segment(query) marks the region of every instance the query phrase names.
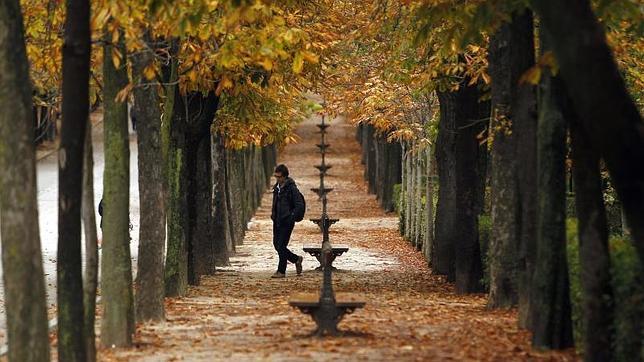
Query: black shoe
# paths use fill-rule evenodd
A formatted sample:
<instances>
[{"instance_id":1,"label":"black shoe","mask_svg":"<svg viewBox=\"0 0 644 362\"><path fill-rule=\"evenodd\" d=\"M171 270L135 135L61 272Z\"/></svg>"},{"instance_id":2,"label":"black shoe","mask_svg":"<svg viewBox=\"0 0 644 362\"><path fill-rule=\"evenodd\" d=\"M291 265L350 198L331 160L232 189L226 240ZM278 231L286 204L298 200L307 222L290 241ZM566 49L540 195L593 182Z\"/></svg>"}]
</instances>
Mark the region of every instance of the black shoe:
<instances>
[{"instance_id":1,"label":"black shoe","mask_svg":"<svg viewBox=\"0 0 644 362\"><path fill-rule=\"evenodd\" d=\"M298 256L298 259L295 264L297 276L298 274L299 276L302 272L302 264L303 258L302 256Z\"/></svg>"}]
</instances>

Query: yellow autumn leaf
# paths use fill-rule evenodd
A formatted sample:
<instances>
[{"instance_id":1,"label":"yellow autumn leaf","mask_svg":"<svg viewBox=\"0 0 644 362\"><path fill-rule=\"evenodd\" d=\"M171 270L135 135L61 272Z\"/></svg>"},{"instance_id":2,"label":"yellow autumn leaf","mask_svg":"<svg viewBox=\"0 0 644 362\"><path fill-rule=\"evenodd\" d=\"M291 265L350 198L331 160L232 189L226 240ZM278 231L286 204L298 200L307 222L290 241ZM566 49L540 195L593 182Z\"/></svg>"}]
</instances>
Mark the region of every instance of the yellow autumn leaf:
<instances>
[{"instance_id":1,"label":"yellow autumn leaf","mask_svg":"<svg viewBox=\"0 0 644 362\"><path fill-rule=\"evenodd\" d=\"M112 32L112 44L116 44L118 41L120 36L119 29L118 27L115 27Z\"/></svg>"},{"instance_id":2,"label":"yellow autumn leaf","mask_svg":"<svg viewBox=\"0 0 644 362\"><path fill-rule=\"evenodd\" d=\"M541 75L542 71L540 66L539 65L535 65L523 73L519 80L519 84L527 83L530 84L534 85L538 84L541 78Z\"/></svg>"},{"instance_id":3,"label":"yellow autumn leaf","mask_svg":"<svg viewBox=\"0 0 644 362\"><path fill-rule=\"evenodd\" d=\"M121 61L121 55L118 49L116 48L112 48L111 56L112 58L112 62L115 68L119 68Z\"/></svg>"},{"instance_id":4,"label":"yellow autumn leaf","mask_svg":"<svg viewBox=\"0 0 644 362\"><path fill-rule=\"evenodd\" d=\"M310 63L317 63L319 60L319 56L309 51L303 50L305 51L301 51L302 55L304 59L305 60Z\"/></svg>"},{"instance_id":5,"label":"yellow autumn leaf","mask_svg":"<svg viewBox=\"0 0 644 362\"><path fill-rule=\"evenodd\" d=\"M272 60L268 58L264 58L260 63L264 69L268 71L272 70L273 66L273 64Z\"/></svg>"},{"instance_id":6,"label":"yellow autumn leaf","mask_svg":"<svg viewBox=\"0 0 644 362\"><path fill-rule=\"evenodd\" d=\"M219 96L224 89L228 89L233 87L234 84L233 81L226 76L224 76L220 81L215 91L215 95Z\"/></svg>"},{"instance_id":7,"label":"yellow autumn leaf","mask_svg":"<svg viewBox=\"0 0 644 362\"><path fill-rule=\"evenodd\" d=\"M193 69L188 72L188 77L192 83L196 82L197 78L197 72Z\"/></svg>"},{"instance_id":8,"label":"yellow autumn leaf","mask_svg":"<svg viewBox=\"0 0 644 362\"><path fill-rule=\"evenodd\" d=\"M144 76L147 80L152 80L154 77L155 79L156 73L155 68L153 64L150 64L145 68L143 72Z\"/></svg>"},{"instance_id":9,"label":"yellow autumn leaf","mask_svg":"<svg viewBox=\"0 0 644 362\"><path fill-rule=\"evenodd\" d=\"M294 58L292 66L292 69L294 73L299 74L302 70L303 67L304 59L301 52L297 52Z\"/></svg>"}]
</instances>

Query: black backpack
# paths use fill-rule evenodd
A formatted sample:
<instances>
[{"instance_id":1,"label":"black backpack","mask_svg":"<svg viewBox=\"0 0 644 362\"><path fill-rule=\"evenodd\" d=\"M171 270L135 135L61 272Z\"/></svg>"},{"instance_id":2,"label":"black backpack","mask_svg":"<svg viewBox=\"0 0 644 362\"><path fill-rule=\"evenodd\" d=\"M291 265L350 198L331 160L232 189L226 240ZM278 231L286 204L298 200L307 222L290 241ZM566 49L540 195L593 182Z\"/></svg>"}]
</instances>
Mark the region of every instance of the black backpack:
<instances>
[{"instance_id":1,"label":"black backpack","mask_svg":"<svg viewBox=\"0 0 644 362\"><path fill-rule=\"evenodd\" d=\"M294 196L295 197L299 197L304 207L300 210L294 210L294 216L293 214L294 220L295 222L299 222L303 220L306 209L306 203L303 194L298 190L300 189L295 189ZM295 201L293 199L293 205L295 205Z\"/></svg>"}]
</instances>

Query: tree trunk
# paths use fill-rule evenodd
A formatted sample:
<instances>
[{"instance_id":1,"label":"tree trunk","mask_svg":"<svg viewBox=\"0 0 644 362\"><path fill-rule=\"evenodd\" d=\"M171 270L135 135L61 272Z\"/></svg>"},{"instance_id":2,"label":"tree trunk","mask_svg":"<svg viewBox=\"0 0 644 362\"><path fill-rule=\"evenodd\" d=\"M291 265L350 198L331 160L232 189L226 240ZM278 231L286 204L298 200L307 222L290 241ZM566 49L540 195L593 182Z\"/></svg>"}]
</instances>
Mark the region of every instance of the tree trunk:
<instances>
[{"instance_id":1,"label":"tree trunk","mask_svg":"<svg viewBox=\"0 0 644 362\"><path fill-rule=\"evenodd\" d=\"M488 306L492 308L510 307L517 304L521 292L521 302L528 302L526 296L529 291L527 284L532 266L529 251L534 249L534 203L531 199L535 193L535 183L530 180L528 175L534 175L535 161L535 133L534 92L533 87L527 84L519 85L519 79L534 63L532 16L529 11L514 13L511 23L503 25L490 40L489 63L489 71L493 79L492 90L492 112L491 129L493 133L491 189L492 211L492 231L488 255L490 271L490 290ZM523 324L525 304L520 305L520 324ZM517 162L525 163L520 172Z\"/></svg>"},{"instance_id":2,"label":"tree trunk","mask_svg":"<svg viewBox=\"0 0 644 362\"><path fill-rule=\"evenodd\" d=\"M83 175L83 152L89 108L90 34L90 5L88 0L68 0L66 4L66 13L62 69L63 75L62 96L62 121L59 154L59 181L57 276L58 352L59 360L72 361L86 361L85 339L83 337L83 289L81 255L81 215Z\"/></svg>"},{"instance_id":3,"label":"tree trunk","mask_svg":"<svg viewBox=\"0 0 644 362\"><path fill-rule=\"evenodd\" d=\"M188 282L188 254L187 245L188 223L187 198L186 154L185 133L187 113L186 108L186 102L179 92L179 88L175 86L172 117L169 126L168 164L167 209L167 249L164 274L166 296L172 297L185 295Z\"/></svg>"},{"instance_id":4,"label":"tree trunk","mask_svg":"<svg viewBox=\"0 0 644 362\"><path fill-rule=\"evenodd\" d=\"M481 108L485 108L485 104L479 103L480 93L476 86L469 86L461 85L456 98L456 111L455 118L456 133L454 141L456 204L456 227L453 231L456 292L460 294L482 292L483 288L481 283L483 272L478 230L478 217L481 210L484 190L481 186L485 178L485 169L481 168L480 154L486 152L479 144L477 137L483 130L485 125L480 120Z\"/></svg>"},{"instance_id":5,"label":"tree trunk","mask_svg":"<svg viewBox=\"0 0 644 362\"><path fill-rule=\"evenodd\" d=\"M188 113L187 117L186 148L186 164L188 184L187 193L189 229L188 234L188 280L190 285L199 285L199 276L204 275L214 274L214 256L212 226L212 167L211 140L210 128L218 106L219 98L212 92L206 95L195 93L188 95L186 108Z\"/></svg>"},{"instance_id":6,"label":"tree trunk","mask_svg":"<svg viewBox=\"0 0 644 362\"><path fill-rule=\"evenodd\" d=\"M212 159L212 177L213 183L212 187L214 196L213 201L213 212L212 216L214 257L215 265L220 266L225 266L229 264L229 249L232 245L229 235L228 213L226 205L225 178L225 165L223 137L221 134L212 134L212 148L213 146Z\"/></svg>"},{"instance_id":7,"label":"tree trunk","mask_svg":"<svg viewBox=\"0 0 644 362\"><path fill-rule=\"evenodd\" d=\"M142 322L150 320L161 321L165 319L164 302L164 272L165 230L165 216L163 166L163 162L161 142L161 119L160 100L156 86L139 84L134 90L134 105L133 109L137 119L137 133L138 155L140 210L140 221L137 270L135 304L137 321ZM144 75L145 68L151 63L154 55L151 50L138 52L133 58L132 70L134 77L140 78L139 83L149 82ZM148 33L145 41L152 47Z\"/></svg>"},{"instance_id":8,"label":"tree trunk","mask_svg":"<svg viewBox=\"0 0 644 362\"><path fill-rule=\"evenodd\" d=\"M386 168L385 177L383 199L383 207L386 212L390 212L394 211L395 207L393 200L393 189L394 185L400 183L401 177L401 152L400 143L394 142L396 143L385 143L385 150L386 158L384 167Z\"/></svg>"},{"instance_id":9,"label":"tree trunk","mask_svg":"<svg viewBox=\"0 0 644 362\"><path fill-rule=\"evenodd\" d=\"M410 242L412 246L417 247L418 226L419 222L418 217L418 206L421 201L417 198L418 190L418 182L417 178L418 172L418 146L415 139L412 144L412 150L410 164L410 187L409 191L410 209L410 214L411 218L410 223L411 230L410 231Z\"/></svg>"},{"instance_id":10,"label":"tree trunk","mask_svg":"<svg viewBox=\"0 0 644 362\"><path fill-rule=\"evenodd\" d=\"M407 233L407 223L406 202L405 197L406 191L406 187L407 176L406 171L407 149L405 141L401 141L401 155L400 166L401 172L400 191L398 196L399 224L399 229L400 235L405 236Z\"/></svg>"},{"instance_id":11,"label":"tree trunk","mask_svg":"<svg viewBox=\"0 0 644 362\"><path fill-rule=\"evenodd\" d=\"M623 205L640 261L644 263L644 190L644 168L635 165L644 165L644 124L636 106L629 95L606 41L603 29L595 17L589 0L565 1L543 0L532 4L540 16L542 27L552 41L552 46L574 107L581 120L581 128L585 131L591 146L605 161L610 173L612 181Z\"/></svg>"},{"instance_id":12,"label":"tree trunk","mask_svg":"<svg viewBox=\"0 0 644 362\"><path fill-rule=\"evenodd\" d=\"M223 183L221 187L221 191L224 195L222 199L223 204L222 207L225 208L225 215L223 221L227 224L223 225L226 231L225 235L226 239L226 247L229 255L234 255L236 251L236 242L235 242L233 217L231 208L232 206L230 198L228 183L230 170L228 164L229 153L224 146L221 150L222 154L222 174L219 180ZM222 145L225 142L222 138Z\"/></svg>"},{"instance_id":13,"label":"tree trunk","mask_svg":"<svg viewBox=\"0 0 644 362\"><path fill-rule=\"evenodd\" d=\"M482 106L479 102L479 93L476 87L461 85L458 91L448 93L442 92L438 94L440 105L439 141L437 143L437 155L439 170L439 204L437 214L437 231L436 240L438 248L434 252L437 258L437 263L448 276L448 280L455 280L457 293L469 293L482 291L482 265L478 234L478 216L480 211L483 191L481 184L485 177L485 172L480 166L480 153L485 151L478 144L477 136L485 125L479 121Z\"/></svg>"},{"instance_id":14,"label":"tree trunk","mask_svg":"<svg viewBox=\"0 0 644 362\"><path fill-rule=\"evenodd\" d=\"M19 1L10 0L0 2L0 105L5 112L0 112L0 170L0 216L2 247L2 261L7 325L8 361L46 361L50 360L45 288L38 222L35 156L33 141L32 112L32 93L29 77L29 65L25 48L23 21Z\"/></svg>"},{"instance_id":15,"label":"tree trunk","mask_svg":"<svg viewBox=\"0 0 644 362\"><path fill-rule=\"evenodd\" d=\"M422 181L422 176L424 172L422 158L422 154L419 145L417 152L416 150L415 161L416 168L415 173L415 188L414 197L416 201L416 205L415 216L416 223L414 243L417 250L421 250L422 248L423 224L422 226L423 219L423 215L422 194L424 187Z\"/></svg>"},{"instance_id":16,"label":"tree trunk","mask_svg":"<svg viewBox=\"0 0 644 362\"><path fill-rule=\"evenodd\" d=\"M376 194L375 184L376 162L376 142L374 126L369 124L368 131L367 140L368 152L366 172L366 177L368 184L368 190L370 194Z\"/></svg>"},{"instance_id":17,"label":"tree trunk","mask_svg":"<svg viewBox=\"0 0 644 362\"><path fill-rule=\"evenodd\" d=\"M441 275L448 275L448 280L454 281L454 262L453 257L456 229L462 227L457 222L457 195L455 145L457 129L456 119L457 105L456 98L458 94L451 92L438 92L440 115L436 145L436 158L438 173L439 192L436 210L435 231L434 243L432 247L432 257L431 264L435 273Z\"/></svg>"},{"instance_id":18,"label":"tree trunk","mask_svg":"<svg viewBox=\"0 0 644 362\"><path fill-rule=\"evenodd\" d=\"M410 241L413 234L413 222L412 218L413 200L411 200L412 184L413 179L412 174L413 146L411 143L407 143L406 161L404 166L405 178L405 192L402 196L405 201L405 232L404 236L407 241Z\"/></svg>"},{"instance_id":19,"label":"tree trunk","mask_svg":"<svg viewBox=\"0 0 644 362\"><path fill-rule=\"evenodd\" d=\"M232 244L233 250L237 244L238 246L235 217L236 218L235 213L233 197L231 186L233 174L231 158L232 156L232 151L224 148L225 181L226 203L227 210L228 216L229 228Z\"/></svg>"},{"instance_id":20,"label":"tree trunk","mask_svg":"<svg viewBox=\"0 0 644 362\"><path fill-rule=\"evenodd\" d=\"M531 329L533 333L532 343L536 347L558 349L568 348L573 345L570 297L566 248L566 195L565 174L566 144L566 124L561 108L564 95L560 78L555 78L549 72L542 75L539 94L538 163L537 182L538 186L537 239L537 255L533 279L533 289L531 295ZM542 50L546 47L547 42L542 36Z\"/></svg>"},{"instance_id":21,"label":"tree trunk","mask_svg":"<svg viewBox=\"0 0 644 362\"><path fill-rule=\"evenodd\" d=\"M361 145L362 149L361 156L361 161L363 165L365 165L364 175L364 179L366 180L367 170L366 168L368 163L368 137L369 125L365 123L361 123L361 128L360 126L361 134Z\"/></svg>"},{"instance_id":22,"label":"tree trunk","mask_svg":"<svg viewBox=\"0 0 644 362\"><path fill-rule=\"evenodd\" d=\"M85 240L85 254L84 301L84 335L87 358L87 362L92 362L96 361L95 329L95 321L96 301L98 282L98 269L99 265L98 244L95 211L93 176L93 161L92 128L91 121L86 128L86 133L84 153L83 168L82 215L83 225Z\"/></svg>"},{"instance_id":23,"label":"tree trunk","mask_svg":"<svg viewBox=\"0 0 644 362\"><path fill-rule=\"evenodd\" d=\"M244 231L243 220L243 207L241 194L242 192L241 181L239 176L240 162L239 151L233 150L229 150L227 156L227 177L228 199L229 203L228 208L231 222L233 238L235 245L241 245L243 242Z\"/></svg>"},{"instance_id":24,"label":"tree trunk","mask_svg":"<svg viewBox=\"0 0 644 362\"><path fill-rule=\"evenodd\" d=\"M577 120L567 116L571 121L573 172L575 187L575 201L578 220L579 252L581 270L580 275L582 290L584 339L583 343L584 355L587 361L611 361L613 356L612 349L613 294L610 282L610 258L608 246L608 228L602 191L598 152L592 148L586 133Z\"/></svg>"},{"instance_id":25,"label":"tree trunk","mask_svg":"<svg viewBox=\"0 0 644 362\"><path fill-rule=\"evenodd\" d=\"M530 328L530 297L532 290L532 282L537 252L537 151L537 107L536 88L533 84L519 82L512 105L512 115L515 120L513 129L516 134L517 144L518 169L521 230L519 242L519 255L520 269L518 290L519 316L519 327ZM512 61L514 66L518 68L516 74L519 78L526 70L535 65L535 55L533 17L531 10L526 12L516 19L517 27L513 35L516 46Z\"/></svg>"},{"instance_id":26,"label":"tree trunk","mask_svg":"<svg viewBox=\"0 0 644 362\"><path fill-rule=\"evenodd\" d=\"M125 62L116 67L112 60L113 45L105 44L103 57L104 61L103 71L104 112L105 157L103 206L103 234L101 268L101 285L103 312L101 330L101 344L105 347L123 347L131 345L134 328L134 316L131 259L129 244L129 148L127 108L125 103L116 100L117 93L128 84L127 70ZM116 46L122 55L126 53L122 41Z\"/></svg>"},{"instance_id":27,"label":"tree trunk","mask_svg":"<svg viewBox=\"0 0 644 362\"><path fill-rule=\"evenodd\" d=\"M374 187L377 199L381 207L384 207L384 187L386 164L385 166L386 159L384 143L385 143L383 135L378 135L375 139L375 160L376 158L375 167L376 169L374 175Z\"/></svg>"},{"instance_id":28,"label":"tree trunk","mask_svg":"<svg viewBox=\"0 0 644 362\"><path fill-rule=\"evenodd\" d=\"M425 260L429 263L432 257L432 246L434 242L433 232L434 234L434 216L433 193L433 184L432 175L433 177L432 169L433 167L431 162L432 158L431 146L427 146L425 151L426 165L425 173L427 178L425 186L425 196L426 200L425 217L426 223L425 228L425 236L423 244L423 253Z\"/></svg>"}]
</instances>

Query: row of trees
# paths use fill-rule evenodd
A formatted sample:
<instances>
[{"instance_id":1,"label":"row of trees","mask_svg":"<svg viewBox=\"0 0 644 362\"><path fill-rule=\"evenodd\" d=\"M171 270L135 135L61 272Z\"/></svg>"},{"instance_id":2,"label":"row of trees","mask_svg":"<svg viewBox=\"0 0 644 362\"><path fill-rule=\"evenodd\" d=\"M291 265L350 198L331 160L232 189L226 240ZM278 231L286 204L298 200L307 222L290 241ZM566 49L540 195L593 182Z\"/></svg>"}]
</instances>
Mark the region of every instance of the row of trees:
<instances>
[{"instance_id":1,"label":"row of trees","mask_svg":"<svg viewBox=\"0 0 644 362\"><path fill-rule=\"evenodd\" d=\"M62 109L59 155L59 233L57 267L58 359L66 361L96 360L94 325L97 288L101 295L101 346L130 346L136 322L164 320L164 297L185 295L188 285L198 285L200 276L214 273L216 264L223 266L243 238L245 229L266 188L281 144L292 141L291 128L312 109L299 92L318 60L316 38L298 27L304 17L293 10L304 6L294 1L278 5L260 1L198 1L181 4L159 1L99 1L69 0L64 3L10 0L0 6L2 68L0 102L17 111L2 120L0 146L2 163L1 228L8 325L9 360L49 360L46 302L37 217L34 149L31 128L33 97L42 105L41 94L48 94L48 106ZM92 179L92 155L88 115L91 105L102 104L105 153L100 280ZM129 178L128 99L137 118L137 132L140 203L140 226L137 274L133 281L129 242ZM84 234L86 269L82 275L81 230Z\"/></svg>"},{"instance_id":2,"label":"row of trees","mask_svg":"<svg viewBox=\"0 0 644 362\"><path fill-rule=\"evenodd\" d=\"M603 361L615 358L615 305L613 288L604 195L606 169L621 201L633 244L642 266L642 197L644 179L638 168L644 153L640 68L643 42L636 40L643 13L630 1L603 2L592 8L589 1L539 1L529 6L519 1L497 1L465 5L453 1L409 2L402 5L381 3L363 14L368 36L342 44L354 58L349 58L359 81L350 84L343 96L352 100L354 120L362 124L359 133L372 191L379 182L388 188L377 194L383 206L389 210L388 192L400 195L401 230L411 243L423 251L433 271L455 283L456 293L488 292L489 308L519 307L519 325L532 331L535 347L565 348L573 345L573 335L566 237L566 168L572 164L579 237L579 255L583 311L583 347L585 359ZM402 151L399 172L387 180L401 179L400 189L394 192L393 182L372 177L386 167L386 152L371 159L371 150L384 149L387 142L395 142ZM636 322L629 322L635 344L641 346L642 327ZM641 348L633 348L619 358L640 358ZM642 281L641 267L636 267L634 285ZM365 48L376 55L365 61ZM381 22L373 22L373 11L380 15ZM385 34L396 42L384 42Z\"/></svg>"},{"instance_id":3,"label":"row of trees","mask_svg":"<svg viewBox=\"0 0 644 362\"><path fill-rule=\"evenodd\" d=\"M101 344L108 346L130 345L135 320L163 319L163 296L184 295L187 285L214 271L213 261L223 263L242 237L245 224L258 201L275 158L275 145L292 140L291 128L310 108L299 91L312 88L325 96L329 110L343 110L363 125L367 174L385 209L394 207L394 194L387 186L402 180L405 234L425 252L435 271L447 276L461 293L482 291L481 275L489 275L490 307L520 306L520 323L534 332L534 345L550 347L570 346L562 204L566 124L571 126L587 329L602 330L610 320L610 307L600 296L607 293L608 256L598 160L603 159L622 202L638 255L642 260L642 173L635 165L642 164L642 121L619 75L640 102L642 38L637 36L642 10L631 0L600 1L593 10L588 1L538 1L530 9L520 0L501 0L465 3L452 0L422 1L216 1L202 0L187 2L104 0L89 5L88 0L69 0L65 3L9 0L0 6L2 72L0 101L16 110L1 123L0 160L3 171L0 198L10 360L48 360L44 282L38 234L31 121L32 97L61 109L58 292L60 360L92 360L95 355L93 331L98 258L90 174L81 179L81 169L91 170L86 116L91 104L103 104L105 135L104 213L101 282L102 305ZM129 167L126 99L133 100L138 126L141 208L139 266L133 289L128 234ZM487 250L489 272L483 273L477 224L482 210L489 210L493 230ZM605 333L587 333L586 356L604 359L611 350ZM434 193L426 175L435 163L439 182L435 223L431 224ZM81 213L88 256L86 274L81 277ZM593 11L600 15L612 42L614 59ZM570 18L576 22L573 30L562 28ZM404 146L387 145L384 141L403 140ZM539 16L537 39L532 10Z\"/></svg>"}]
</instances>

